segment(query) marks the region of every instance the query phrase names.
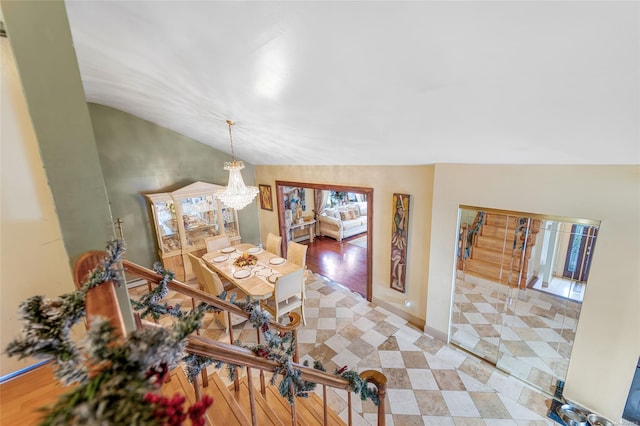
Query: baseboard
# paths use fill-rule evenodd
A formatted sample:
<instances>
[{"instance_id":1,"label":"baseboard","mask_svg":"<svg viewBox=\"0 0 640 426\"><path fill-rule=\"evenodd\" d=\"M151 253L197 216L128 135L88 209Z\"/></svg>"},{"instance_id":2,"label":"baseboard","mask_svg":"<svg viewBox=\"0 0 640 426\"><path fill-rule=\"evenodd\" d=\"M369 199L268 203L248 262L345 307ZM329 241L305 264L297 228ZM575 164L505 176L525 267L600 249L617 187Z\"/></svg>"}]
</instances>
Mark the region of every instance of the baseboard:
<instances>
[{"instance_id":1,"label":"baseboard","mask_svg":"<svg viewBox=\"0 0 640 426\"><path fill-rule=\"evenodd\" d=\"M424 332L434 338L444 343L448 343L448 334L441 331L428 326L424 326Z\"/></svg>"},{"instance_id":2,"label":"baseboard","mask_svg":"<svg viewBox=\"0 0 640 426\"><path fill-rule=\"evenodd\" d=\"M127 282L126 285L127 289L129 289L137 287L144 285L147 285L147 280L143 279L134 279L132 280Z\"/></svg>"},{"instance_id":3,"label":"baseboard","mask_svg":"<svg viewBox=\"0 0 640 426\"><path fill-rule=\"evenodd\" d=\"M422 319L400 309L395 306L373 296L372 302L385 309L391 312L408 321L408 322L421 330L425 328L425 320Z\"/></svg>"}]
</instances>

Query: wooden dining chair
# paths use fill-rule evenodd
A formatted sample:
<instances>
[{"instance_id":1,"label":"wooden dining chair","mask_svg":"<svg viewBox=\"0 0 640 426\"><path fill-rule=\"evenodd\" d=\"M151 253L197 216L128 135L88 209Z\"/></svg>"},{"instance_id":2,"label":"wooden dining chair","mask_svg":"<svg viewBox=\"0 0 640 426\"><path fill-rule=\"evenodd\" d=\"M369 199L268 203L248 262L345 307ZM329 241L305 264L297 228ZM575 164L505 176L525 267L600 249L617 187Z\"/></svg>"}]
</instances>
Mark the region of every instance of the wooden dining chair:
<instances>
[{"instance_id":1,"label":"wooden dining chair","mask_svg":"<svg viewBox=\"0 0 640 426\"><path fill-rule=\"evenodd\" d=\"M209 237L204 239L205 244L207 253L211 253L227 247L230 247L231 245L230 241L227 235L217 235L219 236Z\"/></svg>"},{"instance_id":2,"label":"wooden dining chair","mask_svg":"<svg viewBox=\"0 0 640 426\"><path fill-rule=\"evenodd\" d=\"M279 257L283 256L282 255L282 237L269 232L267 236L266 245L266 251L267 251Z\"/></svg>"},{"instance_id":3,"label":"wooden dining chair","mask_svg":"<svg viewBox=\"0 0 640 426\"><path fill-rule=\"evenodd\" d=\"M277 280L274 286L274 292L273 296L267 299L262 302L262 307L267 311L278 321L281 316L300 308L303 324L306 325L304 305L304 269L300 268L290 273L280 276Z\"/></svg>"}]
</instances>

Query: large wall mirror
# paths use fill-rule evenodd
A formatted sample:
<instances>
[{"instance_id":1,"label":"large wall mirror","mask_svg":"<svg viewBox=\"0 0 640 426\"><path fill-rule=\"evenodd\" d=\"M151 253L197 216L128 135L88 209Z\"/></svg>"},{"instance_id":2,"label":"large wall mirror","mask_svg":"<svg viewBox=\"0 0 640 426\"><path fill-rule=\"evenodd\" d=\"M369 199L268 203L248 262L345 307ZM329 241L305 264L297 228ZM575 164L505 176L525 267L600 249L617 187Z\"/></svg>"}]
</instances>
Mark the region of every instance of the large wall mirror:
<instances>
[{"instance_id":1,"label":"large wall mirror","mask_svg":"<svg viewBox=\"0 0 640 426\"><path fill-rule=\"evenodd\" d=\"M459 230L457 250L455 288L449 339L452 343L494 364L499 368L550 394L554 393L558 385L563 386L570 358L584 294L588 289L588 277L600 221L563 218L534 214L465 206L459 208Z\"/></svg>"}]
</instances>

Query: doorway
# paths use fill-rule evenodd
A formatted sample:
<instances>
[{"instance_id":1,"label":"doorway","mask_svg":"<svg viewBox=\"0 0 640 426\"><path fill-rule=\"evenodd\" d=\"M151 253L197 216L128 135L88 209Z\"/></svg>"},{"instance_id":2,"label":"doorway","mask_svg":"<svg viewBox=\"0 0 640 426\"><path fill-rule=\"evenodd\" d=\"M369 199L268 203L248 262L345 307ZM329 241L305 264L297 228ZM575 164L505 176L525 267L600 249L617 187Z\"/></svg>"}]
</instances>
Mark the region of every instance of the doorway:
<instances>
[{"instance_id":1,"label":"doorway","mask_svg":"<svg viewBox=\"0 0 640 426\"><path fill-rule=\"evenodd\" d=\"M456 280L449 339L452 343L494 364L504 371L525 381L551 395L565 379L581 309L582 299L587 288L587 278L600 222L581 219L555 217L528 213L460 206Z\"/></svg>"},{"instance_id":2,"label":"doorway","mask_svg":"<svg viewBox=\"0 0 640 426\"><path fill-rule=\"evenodd\" d=\"M318 217L322 214L320 191L331 191L345 193L361 194L367 200L365 212L360 212L366 215L366 255L363 260L366 264L366 293L365 298L370 302L372 297L372 257L373 249L372 244L373 238L372 231L373 209L373 188L337 185L284 181L276 181L276 203L278 207L278 217L280 233L283 237L282 246L282 252L286 255L287 236L296 235L291 233L291 224L295 216L291 208L290 192L292 188L298 188L298 195L302 194L300 188L304 189L305 199L304 205L306 209L302 210L302 203L296 205L296 209L300 211L303 217L302 224L310 218L317 221ZM348 263L341 261L335 268L348 268ZM285 208L288 200L290 208ZM313 242L310 246L317 244ZM340 242L341 245L347 242ZM361 263L362 259L357 261Z\"/></svg>"}]
</instances>

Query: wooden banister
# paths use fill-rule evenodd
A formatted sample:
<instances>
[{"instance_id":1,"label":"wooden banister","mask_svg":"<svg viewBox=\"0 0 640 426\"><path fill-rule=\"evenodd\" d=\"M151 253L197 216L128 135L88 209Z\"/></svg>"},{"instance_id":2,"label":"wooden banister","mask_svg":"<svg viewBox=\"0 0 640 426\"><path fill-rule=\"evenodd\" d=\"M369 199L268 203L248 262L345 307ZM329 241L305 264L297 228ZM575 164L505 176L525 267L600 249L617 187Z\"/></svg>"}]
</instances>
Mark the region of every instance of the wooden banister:
<instances>
[{"instance_id":1,"label":"wooden banister","mask_svg":"<svg viewBox=\"0 0 640 426\"><path fill-rule=\"evenodd\" d=\"M251 376L251 369L259 369L263 380L263 371L272 371L281 365L276 361L257 356L249 349L211 339L198 335L192 335L187 338L186 352L209 358L225 363L247 368L247 375ZM293 366L300 371L302 380L318 384L323 386L324 402L324 424L327 424L328 417L327 413L326 386L338 389L347 390L349 397L349 424L351 424L351 401L350 382L342 377L299 364L297 342L293 358ZM178 292L187 297L203 302L220 309L249 319L250 315L236 305L172 279L167 284L168 289ZM373 370L366 370L359 374L361 378L377 387L380 403L378 407L378 426L385 426L385 404L386 386L387 380L383 373ZM122 264L126 273L136 276L156 285L160 282L162 276L151 270L123 259ZM290 323L286 325L273 321L269 321L269 327L282 332L292 332L296 336L300 321L300 317L296 312L289 313ZM251 415L253 424L257 424L253 392L250 393ZM201 392L197 376L193 384L198 399ZM296 423L296 411L294 403L291 407L292 421ZM254 384L250 380L250 387L251 392ZM138 326L143 323L137 317ZM263 383L260 390L264 393Z\"/></svg>"},{"instance_id":2,"label":"wooden banister","mask_svg":"<svg viewBox=\"0 0 640 426\"><path fill-rule=\"evenodd\" d=\"M167 283L167 288L180 293L188 297L199 300L203 302L223 310L248 319L250 315L234 304L219 298L218 297L186 285L174 279ZM149 269L131 262L123 259L122 263L126 273L133 275L146 280L154 284L158 284L162 278L162 276ZM279 331L287 332L290 331L296 331L300 323L300 315L294 312L290 316L291 323L284 325L274 321L269 321L269 326Z\"/></svg>"}]
</instances>

